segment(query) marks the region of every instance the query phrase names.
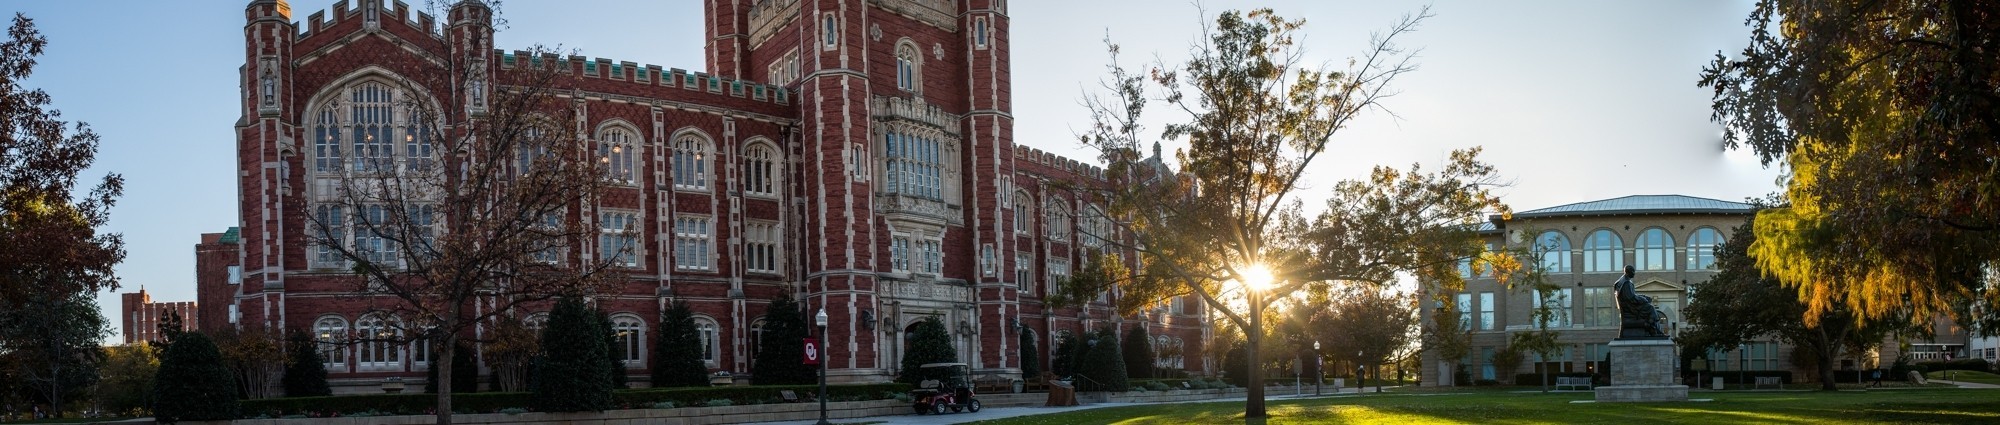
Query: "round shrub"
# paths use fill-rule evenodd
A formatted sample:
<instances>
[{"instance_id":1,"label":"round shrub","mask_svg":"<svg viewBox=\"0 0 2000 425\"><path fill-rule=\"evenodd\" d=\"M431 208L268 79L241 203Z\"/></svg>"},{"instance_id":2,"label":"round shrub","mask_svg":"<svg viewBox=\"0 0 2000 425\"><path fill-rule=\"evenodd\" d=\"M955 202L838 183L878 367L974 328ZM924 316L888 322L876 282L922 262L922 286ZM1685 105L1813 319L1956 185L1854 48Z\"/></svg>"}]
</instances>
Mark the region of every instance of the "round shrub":
<instances>
[{"instance_id":1,"label":"round shrub","mask_svg":"<svg viewBox=\"0 0 2000 425\"><path fill-rule=\"evenodd\" d=\"M240 415L235 383L217 348L209 338L199 333L180 334L165 350L155 380L154 395L155 402L154 413L157 422L174 423L181 420L234 420Z\"/></svg>"}]
</instances>

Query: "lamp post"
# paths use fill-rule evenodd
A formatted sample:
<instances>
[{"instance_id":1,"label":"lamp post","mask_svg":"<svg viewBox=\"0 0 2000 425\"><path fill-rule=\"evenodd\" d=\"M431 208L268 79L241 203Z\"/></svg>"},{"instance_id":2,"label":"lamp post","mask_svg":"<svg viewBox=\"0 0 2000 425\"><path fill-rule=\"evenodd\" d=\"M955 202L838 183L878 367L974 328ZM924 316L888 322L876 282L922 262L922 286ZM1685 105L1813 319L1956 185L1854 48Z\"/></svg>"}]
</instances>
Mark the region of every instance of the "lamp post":
<instances>
[{"instance_id":1,"label":"lamp post","mask_svg":"<svg viewBox=\"0 0 2000 425\"><path fill-rule=\"evenodd\" d=\"M1315 395L1318 396L1322 395L1324 377L1323 364L1323 356L1318 352L1321 348L1320 342L1315 341L1313 345L1315 357L1316 386Z\"/></svg>"},{"instance_id":2,"label":"lamp post","mask_svg":"<svg viewBox=\"0 0 2000 425\"><path fill-rule=\"evenodd\" d=\"M815 316L815 324L819 328L821 340L819 346L820 357L819 366L819 393L818 397L819 403L819 420L815 425L832 425L827 419L827 409L826 400L827 396L826 383L826 368L827 360L824 354L828 352L824 345L830 340L827 336L828 316L823 307Z\"/></svg>"}]
</instances>

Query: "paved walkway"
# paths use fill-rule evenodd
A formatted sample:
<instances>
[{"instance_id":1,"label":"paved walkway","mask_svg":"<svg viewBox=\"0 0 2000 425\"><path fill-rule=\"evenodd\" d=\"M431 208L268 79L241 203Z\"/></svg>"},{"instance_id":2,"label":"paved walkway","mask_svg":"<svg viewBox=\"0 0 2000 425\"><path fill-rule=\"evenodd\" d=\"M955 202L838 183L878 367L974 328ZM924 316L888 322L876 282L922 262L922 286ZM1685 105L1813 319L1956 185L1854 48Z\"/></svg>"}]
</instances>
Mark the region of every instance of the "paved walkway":
<instances>
[{"instance_id":1,"label":"paved walkway","mask_svg":"<svg viewBox=\"0 0 2000 425\"><path fill-rule=\"evenodd\" d=\"M1950 384L1955 385L1960 388L1983 389L2000 389L2000 385L1959 381L1952 381L1937 379L1931 379L1927 382Z\"/></svg>"},{"instance_id":2,"label":"paved walkway","mask_svg":"<svg viewBox=\"0 0 2000 425\"><path fill-rule=\"evenodd\" d=\"M1194 401L1153 403L1100 403L1063 407L989 407L975 413L950 413L943 415L917 415L911 414L857 418L833 419L828 421L839 424L877 423L888 425L931 425L943 423L960 423L1082 410L1136 405L1220 402L1245 402L1245 396ZM1356 388L1345 388L1337 391L1326 387L1324 396L1316 396L1308 392L1298 396L1290 391L1283 392L1267 391L1266 400L1278 400L1356 395ZM817 420L774 422L764 423L771 425L813 425ZM1373 387L1368 387L1369 393L1373 395Z\"/></svg>"}]
</instances>

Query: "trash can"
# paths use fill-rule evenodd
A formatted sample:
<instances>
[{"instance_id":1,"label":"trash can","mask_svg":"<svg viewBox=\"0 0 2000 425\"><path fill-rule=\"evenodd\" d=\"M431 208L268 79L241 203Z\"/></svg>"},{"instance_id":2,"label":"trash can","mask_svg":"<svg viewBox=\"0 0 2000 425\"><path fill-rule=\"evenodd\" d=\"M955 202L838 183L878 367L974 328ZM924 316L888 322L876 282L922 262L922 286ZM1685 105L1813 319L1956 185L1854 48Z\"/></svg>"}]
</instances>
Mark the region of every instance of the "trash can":
<instances>
[{"instance_id":1,"label":"trash can","mask_svg":"<svg viewBox=\"0 0 2000 425\"><path fill-rule=\"evenodd\" d=\"M1725 387L1724 378L1720 377L1712 377L1712 390L1723 390Z\"/></svg>"}]
</instances>

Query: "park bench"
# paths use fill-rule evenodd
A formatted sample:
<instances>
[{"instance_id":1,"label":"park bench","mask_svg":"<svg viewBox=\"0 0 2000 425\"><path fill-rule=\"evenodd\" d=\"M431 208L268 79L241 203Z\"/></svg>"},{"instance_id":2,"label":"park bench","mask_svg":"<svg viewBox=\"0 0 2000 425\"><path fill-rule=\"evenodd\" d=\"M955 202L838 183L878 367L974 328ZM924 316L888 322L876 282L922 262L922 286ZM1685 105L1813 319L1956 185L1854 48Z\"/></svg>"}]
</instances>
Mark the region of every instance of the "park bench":
<instances>
[{"instance_id":1,"label":"park bench","mask_svg":"<svg viewBox=\"0 0 2000 425\"><path fill-rule=\"evenodd\" d=\"M1562 390L1566 388L1586 390L1591 390L1593 385L1591 377L1585 377L1570 376L1566 377L1555 377L1555 390Z\"/></svg>"},{"instance_id":2,"label":"park bench","mask_svg":"<svg viewBox=\"0 0 2000 425\"><path fill-rule=\"evenodd\" d=\"M1769 386L1775 389L1782 389L1782 381L1781 377L1769 376L1760 376L1758 377L1754 377L1753 389L1761 389L1768 385Z\"/></svg>"},{"instance_id":3,"label":"park bench","mask_svg":"<svg viewBox=\"0 0 2000 425\"><path fill-rule=\"evenodd\" d=\"M992 394L1009 393L1013 392L1013 381L1003 377L995 375L985 375L973 381L974 389L977 393L986 394Z\"/></svg>"}]
</instances>

